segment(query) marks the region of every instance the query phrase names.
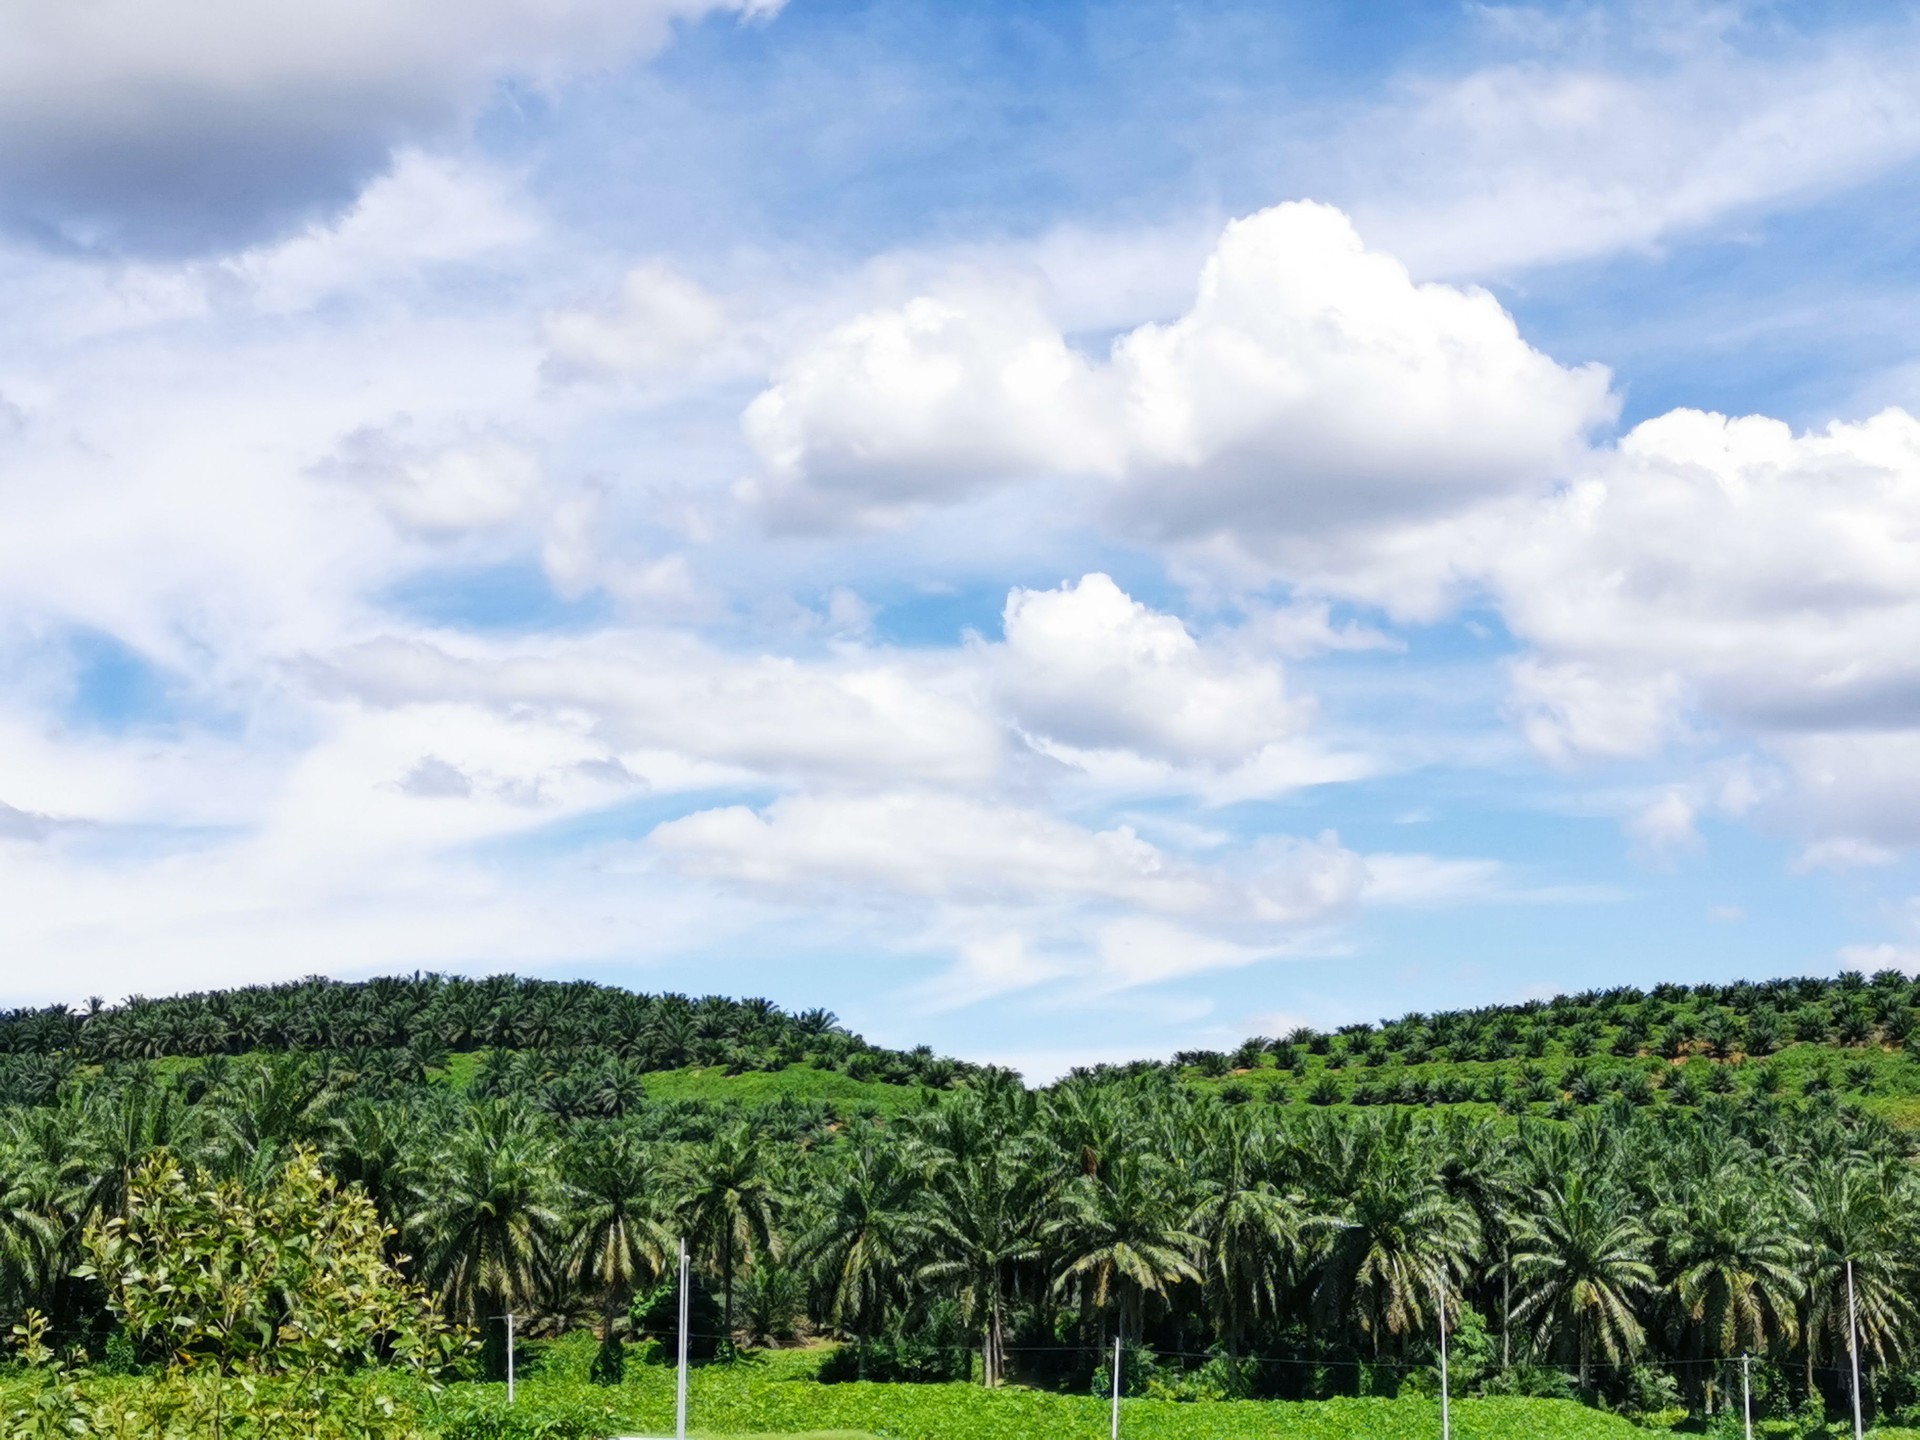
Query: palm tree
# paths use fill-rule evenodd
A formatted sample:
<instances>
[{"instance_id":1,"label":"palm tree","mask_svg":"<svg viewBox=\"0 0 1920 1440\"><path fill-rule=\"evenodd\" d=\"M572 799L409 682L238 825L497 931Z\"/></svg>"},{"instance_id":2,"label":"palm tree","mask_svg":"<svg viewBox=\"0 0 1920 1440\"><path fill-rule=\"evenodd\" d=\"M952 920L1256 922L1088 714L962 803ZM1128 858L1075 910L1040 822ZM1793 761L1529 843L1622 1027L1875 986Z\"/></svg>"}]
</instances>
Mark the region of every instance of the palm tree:
<instances>
[{"instance_id":1,"label":"palm tree","mask_svg":"<svg viewBox=\"0 0 1920 1440\"><path fill-rule=\"evenodd\" d=\"M894 1145L867 1143L823 1175L809 1206L810 1220L795 1242L797 1253L806 1256L819 1277L827 1299L826 1316L835 1327L866 1339L883 1325L889 1306L900 1297L928 1238L928 1223L914 1205L919 1179Z\"/></svg>"},{"instance_id":2,"label":"palm tree","mask_svg":"<svg viewBox=\"0 0 1920 1440\"><path fill-rule=\"evenodd\" d=\"M415 1172L414 1208L405 1228L418 1239L422 1268L451 1318L482 1328L501 1311L528 1307L540 1293L543 1272L561 1224L553 1142L536 1130L525 1112L502 1102L479 1102Z\"/></svg>"},{"instance_id":3,"label":"palm tree","mask_svg":"<svg viewBox=\"0 0 1920 1440\"><path fill-rule=\"evenodd\" d=\"M1765 1353L1774 1342L1791 1343L1797 1332L1796 1302L1802 1292L1800 1243L1786 1221L1782 1196L1772 1187L1730 1166L1699 1176L1680 1200L1662 1208L1654 1222L1662 1237L1668 1288L1676 1305L1680 1330L1694 1355L1724 1358L1745 1352Z\"/></svg>"},{"instance_id":4,"label":"palm tree","mask_svg":"<svg viewBox=\"0 0 1920 1440\"><path fill-rule=\"evenodd\" d=\"M1571 1332L1578 1360L1580 1389L1589 1389L1589 1368L1595 1341L1609 1362L1617 1365L1637 1352L1645 1334L1634 1308L1639 1299L1654 1290L1657 1275L1649 1259L1651 1236L1622 1193L1610 1186L1596 1185L1578 1171L1565 1174L1558 1183L1535 1193L1532 1208L1518 1219L1512 1263L1522 1294L1513 1318L1544 1325L1555 1338Z\"/></svg>"},{"instance_id":5,"label":"palm tree","mask_svg":"<svg viewBox=\"0 0 1920 1440\"><path fill-rule=\"evenodd\" d=\"M1426 1301L1438 1302L1442 1282L1461 1276L1481 1245L1469 1206L1448 1194L1428 1165L1426 1156L1396 1141L1375 1147L1360 1171L1356 1185L1335 1213L1312 1222L1326 1237L1320 1277L1312 1296L1316 1311L1331 1325L1349 1321L1368 1337L1378 1358L1384 1336L1399 1338L1423 1326Z\"/></svg>"},{"instance_id":6,"label":"palm tree","mask_svg":"<svg viewBox=\"0 0 1920 1440\"><path fill-rule=\"evenodd\" d=\"M1278 1312L1281 1289L1301 1256L1303 1231L1307 1216L1302 1198L1251 1172L1262 1139L1250 1123L1230 1118L1239 1112L1228 1111L1229 1118L1204 1151L1211 1160L1199 1178L1197 1195L1185 1227L1196 1236L1205 1294L1214 1312L1216 1331L1231 1356L1239 1353L1245 1324L1250 1318Z\"/></svg>"},{"instance_id":7,"label":"palm tree","mask_svg":"<svg viewBox=\"0 0 1920 1440\"><path fill-rule=\"evenodd\" d=\"M1184 1227L1182 1202L1170 1165L1130 1150L1106 1161L1098 1174L1080 1174L1061 1191L1058 1215L1045 1226L1044 1237L1057 1259L1055 1292L1080 1291L1085 1310L1101 1316L1103 1331L1110 1319L1124 1336L1130 1323L1138 1334L1147 1299L1167 1300L1174 1286L1202 1278L1191 1256L1201 1247L1198 1238Z\"/></svg>"},{"instance_id":8,"label":"palm tree","mask_svg":"<svg viewBox=\"0 0 1920 1440\"><path fill-rule=\"evenodd\" d=\"M1018 1087L990 1080L980 1091L957 1097L921 1118L910 1130L920 1151L924 1185L921 1199L929 1257L915 1275L923 1283L954 1286L966 1321L980 1336L983 1386L996 1387L1003 1378L1006 1354L1006 1301L1016 1271L1041 1259L1040 1222L1050 1205L1057 1178L1039 1159L1040 1149L1030 1131L1033 1109L1028 1093Z\"/></svg>"},{"instance_id":9,"label":"palm tree","mask_svg":"<svg viewBox=\"0 0 1920 1440\"><path fill-rule=\"evenodd\" d=\"M568 1278L598 1294L603 1307L602 1345L612 1344L614 1315L628 1304L637 1288L663 1272L674 1239L660 1217L664 1179L655 1162L656 1150L627 1128L598 1132L568 1153L566 1169L572 1200L567 1247Z\"/></svg>"},{"instance_id":10,"label":"palm tree","mask_svg":"<svg viewBox=\"0 0 1920 1440\"><path fill-rule=\"evenodd\" d=\"M1850 1301L1861 1357L1867 1364L1885 1364L1901 1354L1903 1337L1915 1324L1915 1207L1920 1198L1903 1162L1878 1167L1859 1163L1817 1167L1806 1172L1790 1192L1796 1230L1803 1241L1803 1294L1804 1340L1809 1389L1817 1336L1832 1335L1840 1352L1845 1353ZM1851 1295L1847 1284L1849 1263L1852 1271Z\"/></svg>"},{"instance_id":11,"label":"palm tree","mask_svg":"<svg viewBox=\"0 0 1920 1440\"><path fill-rule=\"evenodd\" d=\"M737 1260L776 1252L777 1221L783 1196L767 1166L758 1135L746 1121L739 1121L721 1128L710 1140L685 1147L674 1160L669 1185L673 1212L692 1243L718 1262L722 1280L725 1345L731 1347L733 1331L733 1282Z\"/></svg>"}]
</instances>

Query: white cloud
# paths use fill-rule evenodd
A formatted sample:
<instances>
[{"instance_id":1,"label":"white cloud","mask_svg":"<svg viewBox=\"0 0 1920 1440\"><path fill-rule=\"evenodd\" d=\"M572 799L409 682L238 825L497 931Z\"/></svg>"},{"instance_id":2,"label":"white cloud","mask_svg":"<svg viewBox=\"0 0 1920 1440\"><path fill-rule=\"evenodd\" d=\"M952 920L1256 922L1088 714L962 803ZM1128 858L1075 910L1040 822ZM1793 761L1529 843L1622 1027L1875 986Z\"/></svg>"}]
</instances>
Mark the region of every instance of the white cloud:
<instances>
[{"instance_id":1,"label":"white cloud","mask_svg":"<svg viewBox=\"0 0 1920 1440\"><path fill-rule=\"evenodd\" d=\"M1536 658L1521 658L1509 667L1512 706L1528 742L1546 759L1563 765L1585 755L1613 758L1646 755L1659 749L1678 729L1681 689L1677 677L1667 672L1644 677L1622 677L1585 662L1546 663Z\"/></svg>"},{"instance_id":2,"label":"white cloud","mask_svg":"<svg viewBox=\"0 0 1920 1440\"><path fill-rule=\"evenodd\" d=\"M756 779L788 783L828 780L876 784L905 779L964 786L992 783L1003 775L1006 742L999 723L969 697L964 675L904 656L860 655L808 664L777 655L737 657L713 652L680 634L663 632L611 632L575 639L553 637L491 645L448 635L407 642L384 640L337 652L314 672L323 684L383 708L451 699L503 711L585 716L631 769L666 789Z\"/></svg>"},{"instance_id":3,"label":"white cloud","mask_svg":"<svg viewBox=\"0 0 1920 1440\"><path fill-rule=\"evenodd\" d=\"M1078 748L1120 748L1175 763L1198 762L1224 766L1245 760L1268 744L1291 737L1305 725L1309 708L1287 696L1278 663L1205 651L1177 617L1154 612L1125 594L1108 576L1096 573L1053 591L1013 590L1004 611L1005 642L995 663L999 694L1018 723L1029 732Z\"/></svg>"},{"instance_id":4,"label":"white cloud","mask_svg":"<svg viewBox=\"0 0 1920 1440\"><path fill-rule=\"evenodd\" d=\"M1694 801L1680 789L1669 789L1648 801L1627 819L1626 828L1631 837L1653 855L1663 857L1677 851L1696 849L1703 843L1696 827L1697 813Z\"/></svg>"},{"instance_id":5,"label":"white cloud","mask_svg":"<svg viewBox=\"0 0 1920 1440\"><path fill-rule=\"evenodd\" d=\"M1312 570L1320 561L1319 542L1359 530L1370 547L1378 533L1519 491L1529 492L1582 455L1584 434L1614 414L1608 374L1597 365L1568 370L1526 344L1498 302L1485 292L1412 282L1399 260L1366 248L1346 217L1327 206L1289 203L1230 224L1204 270L1193 308L1172 325L1146 325L1117 341L1114 361L1126 388L1132 457L1125 504L1151 530L1174 536L1229 534L1239 543Z\"/></svg>"},{"instance_id":6,"label":"white cloud","mask_svg":"<svg viewBox=\"0 0 1920 1440\"><path fill-rule=\"evenodd\" d=\"M603 305L557 310L546 315L542 326L550 355L544 367L550 377L561 380L604 374L661 372L696 360L724 334L728 320L723 306L709 291L664 262L655 261L632 267L625 276L617 296Z\"/></svg>"},{"instance_id":7,"label":"white cloud","mask_svg":"<svg viewBox=\"0 0 1920 1440\"><path fill-rule=\"evenodd\" d=\"M744 491L782 523L801 527L896 523L920 508L949 502L989 485L1055 470L1112 470L1117 440L1104 427L1102 388L1091 363L1070 349L1057 327L1030 301L982 292L963 297L914 299L898 309L871 312L848 322L780 365L770 386L745 410L744 427L765 468L765 479Z\"/></svg>"},{"instance_id":8,"label":"white cloud","mask_svg":"<svg viewBox=\"0 0 1920 1440\"><path fill-rule=\"evenodd\" d=\"M1792 868L1798 872L1821 870L1842 871L1865 868L1879 868L1894 864L1899 854L1893 849L1851 836L1835 836L1806 845L1793 862Z\"/></svg>"},{"instance_id":9,"label":"white cloud","mask_svg":"<svg viewBox=\"0 0 1920 1440\"><path fill-rule=\"evenodd\" d=\"M1039 905L1078 900L1118 903L1165 915L1198 915L1230 923L1289 925L1321 918L1357 897L1365 877L1363 863L1331 838L1279 845L1267 862L1245 875L1177 859L1142 839L1127 825L1096 832L1044 812L923 791L855 797L791 796L759 812L741 806L701 812L656 827L648 844L692 872L788 893L829 885L922 899Z\"/></svg>"},{"instance_id":10,"label":"white cloud","mask_svg":"<svg viewBox=\"0 0 1920 1440\"><path fill-rule=\"evenodd\" d=\"M541 223L508 178L479 166L407 150L396 156L391 170L373 180L338 220L313 222L293 237L257 246L207 268L210 277L230 277L247 287L255 304L267 312L295 312L339 293L413 276L427 267L471 261L529 243L541 233Z\"/></svg>"},{"instance_id":11,"label":"white cloud","mask_svg":"<svg viewBox=\"0 0 1920 1440\"><path fill-rule=\"evenodd\" d=\"M1137 534L1218 545L1298 579L1342 588L1406 613L1431 613L1458 574L1430 528L1515 494L1534 494L1582 456L1586 434L1615 413L1607 372L1596 365L1568 370L1527 345L1497 301L1480 291L1414 283L1393 257L1367 250L1343 215L1327 206L1291 202L1230 224L1204 268L1196 300L1180 319L1127 332L1098 364L1069 349L1056 324L1024 300L926 297L854 320L790 359L744 416L748 436L762 457L766 480L748 492L780 519L823 526L895 519L1008 481L1051 474L1100 478L1118 517Z\"/></svg>"},{"instance_id":12,"label":"white cloud","mask_svg":"<svg viewBox=\"0 0 1920 1440\"><path fill-rule=\"evenodd\" d=\"M521 518L545 486L538 459L527 448L497 436L486 436L432 450L410 441L404 425L383 428L365 427L345 436L332 457L315 467L315 474L347 485L369 497L400 528L429 537L454 537L473 531L497 528Z\"/></svg>"},{"instance_id":13,"label":"white cloud","mask_svg":"<svg viewBox=\"0 0 1920 1440\"><path fill-rule=\"evenodd\" d=\"M1702 721L1775 755L1793 775L1792 795L1780 799L1817 839L1842 836L1875 843L1908 843L1920 834L1912 820L1920 730L1913 720L1920 670L1910 638L1920 626L1920 421L1900 410L1803 434L1764 416L1735 419L1682 409L1639 425L1562 495L1518 519L1488 564L1505 619L1529 653L1513 666L1514 702L1531 741L1552 759L1650 754Z\"/></svg>"},{"instance_id":14,"label":"white cloud","mask_svg":"<svg viewBox=\"0 0 1920 1440\"><path fill-rule=\"evenodd\" d=\"M778 0L586 0L561 6L534 0L477 0L451 8L429 0L347 0L317 7L286 0L182 0L161 10L138 0L23 0L0 9L0 175L9 219L55 231L70 243L108 247L225 248L347 206L399 145L446 137L471 120L503 80L551 86L569 76L606 70L664 45L674 23L712 13L769 14Z\"/></svg>"},{"instance_id":15,"label":"white cloud","mask_svg":"<svg viewBox=\"0 0 1920 1440\"><path fill-rule=\"evenodd\" d=\"M1426 275L1478 275L1656 246L1727 218L1803 204L1860 182L1920 154L1920 105L1911 82L1918 47L1912 25L1873 26L1756 51L1738 24L1706 24L1650 45L1666 7L1622 7L1597 28L1629 37L1626 53L1605 53L1602 35L1543 34L1541 51L1449 79L1409 81L1398 96L1316 142L1344 166L1325 177L1367 230Z\"/></svg>"}]
</instances>

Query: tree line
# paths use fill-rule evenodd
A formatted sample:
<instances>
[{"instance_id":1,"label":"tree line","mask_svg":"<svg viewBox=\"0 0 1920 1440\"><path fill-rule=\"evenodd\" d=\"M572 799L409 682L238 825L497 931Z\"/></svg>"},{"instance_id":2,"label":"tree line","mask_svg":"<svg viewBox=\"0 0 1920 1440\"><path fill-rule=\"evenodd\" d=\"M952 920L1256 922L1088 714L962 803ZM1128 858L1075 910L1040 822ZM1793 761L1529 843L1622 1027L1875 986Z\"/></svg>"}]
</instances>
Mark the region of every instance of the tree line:
<instances>
[{"instance_id":1,"label":"tree line","mask_svg":"<svg viewBox=\"0 0 1920 1440\"><path fill-rule=\"evenodd\" d=\"M943 1087L978 1070L924 1048L904 1052L877 1047L850 1033L824 1008L789 1014L767 999L635 993L582 981L555 982L509 976L470 978L418 974L346 984L322 978L154 999L135 996L113 1007L97 996L81 1007L19 1008L0 1014L0 1056L43 1059L47 1065L14 1069L57 1082L75 1065L112 1061L270 1052L389 1052L389 1062L409 1065L416 1074L442 1064L450 1053L486 1050L603 1051L642 1071L718 1065L737 1072L807 1064L875 1082Z\"/></svg>"},{"instance_id":2,"label":"tree line","mask_svg":"<svg viewBox=\"0 0 1920 1440\"><path fill-rule=\"evenodd\" d=\"M127 1213L140 1175L159 1155L201 1181L263 1194L309 1150L382 1218L390 1255L449 1320L490 1336L509 1308L535 1331L595 1327L617 1363L623 1342L656 1328L679 1239L690 1242L710 1301L709 1340L719 1347L838 1336L854 1373L1094 1385L1116 1334L1127 1341L1131 1377L1179 1394L1316 1395L1421 1384L1444 1309L1465 1382L1488 1390L1577 1394L1621 1408L1710 1410L1723 1399L1717 1361L1758 1356L1775 1404L1809 1411L1849 1404L1846 1269L1854 1275L1866 1405L1893 1412L1916 1402L1906 1361L1919 1324L1920 1202L1906 1135L1830 1096L1709 1095L1688 1110L1609 1101L1566 1121L1397 1109L1311 1111L1230 1102L1163 1069L1083 1075L1038 1092L999 1072L977 1072L890 1118L792 1099L754 1108L612 1096L556 1106L550 1088L577 1055L531 1050L491 1058L469 1088L357 1071L353 1052L108 1062L75 1070L41 1103L0 1108L0 1320L38 1310L58 1337L98 1354L122 1336L84 1257L84 1237Z\"/></svg>"}]
</instances>

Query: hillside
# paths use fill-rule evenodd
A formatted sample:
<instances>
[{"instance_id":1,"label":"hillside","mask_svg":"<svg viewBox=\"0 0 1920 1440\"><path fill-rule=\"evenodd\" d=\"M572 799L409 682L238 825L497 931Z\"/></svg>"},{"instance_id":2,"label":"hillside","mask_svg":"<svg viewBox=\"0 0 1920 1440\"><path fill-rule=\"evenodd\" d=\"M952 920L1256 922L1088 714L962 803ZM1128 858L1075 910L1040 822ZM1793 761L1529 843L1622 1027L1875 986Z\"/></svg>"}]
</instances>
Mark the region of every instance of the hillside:
<instances>
[{"instance_id":1,"label":"hillside","mask_svg":"<svg viewBox=\"0 0 1920 1440\"><path fill-rule=\"evenodd\" d=\"M1294 1106L1420 1105L1562 1118L1618 1095L1631 1105L1699 1106L1717 1096L1759 1104L1822 1096L1843 1098L1904 1127L1920 1125L1920 1060L1909 1047L1920 1018L1920 984L1890 969L1876 974L1698 986L1660 985L1649 991L1623 988L1533 1002L1347 1026L1331 1034L1302 1029L1282 1038L1252 1037L1233 1052L1184 1052L1174 1062L1184 1079L1228 1098Z\"/></svg>"},{"instance_id":2,"label":"hillside","mask_svg":"<svg viewBox=\"0 0 1920 1440\"><path fill-rule=\"evenodd\" d=\"M639 994L582 982L418 976L353 983L319 980L86 1007L19 1009L0 1015L0 1103L44 1103L76 1068L145 1059L165 1064L265 1053L325 1055L341 1079L381 1091L431 1081L481 1095L539 1089L558 1112L619 1114L640 1100L759 1105L781 1100L821 1103L848 1114L894 1114L984 1071L961 1060L872 1046L823 1009L790 1014L764 1000ZM1596 992L1247 1040L1233 1051L1202 1051L1074 1072L1081 1079L1167 1071L1228 1101L1298 1109L1406 1106L1561 1119L1617 1096L1633 1106L1690 1107L1736 1100L1761 1105L1822 1097L1845 1100L1902 1127L1920 1127L1920 1059L1907 1047L1920 1021L1920 984L1891 969L1875 974Z\"/></svg>"},{"instance_id":3,"label":"hillside","mask_svg":"<svg viewBox=\"0 0 1920 1440\"><path fill-rule=\"evenodd\" d=\"M537 1092L560 1115L620 1115L650 1096L658 1100L764 1102L785 1098L891 1113L924 1089L945 1089L981 1070L922 1048L907 1053L870 1045L822 1009L789 1014L767 1000L639 994L584 982L420 975L347 983L319 979L158 999L136 997L111 1008L97 999L80 1008L16 1009L0 1017L0 1103L45 1104L77 1069L135 1062L217 1062L249 1055L300 1054L326 1058L330 1073L349 1087L386 1093L437 1081L479 1095Z\"/></svg>"}]
</instances>

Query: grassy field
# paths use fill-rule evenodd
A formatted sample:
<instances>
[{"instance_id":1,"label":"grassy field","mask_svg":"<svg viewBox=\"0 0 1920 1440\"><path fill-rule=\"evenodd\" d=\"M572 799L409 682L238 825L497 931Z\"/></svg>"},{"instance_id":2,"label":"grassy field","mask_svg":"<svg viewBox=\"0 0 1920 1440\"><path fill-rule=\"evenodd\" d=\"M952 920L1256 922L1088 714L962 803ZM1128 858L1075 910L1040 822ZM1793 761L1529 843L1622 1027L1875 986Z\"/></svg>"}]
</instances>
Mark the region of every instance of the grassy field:
<instances>
[{"instance_id":1,"label":"grassy field","mask_svg":"<svg viewBox=\"0 0 1920 1440\"><path fill-rule=\"evenodd\" d=\"M751 1354L735 1365L702 1367L691 1378L690 1431L706 1440L1105 1440L1111 1411L1105 1399L1009 1387L992 1393L968 1384L821 1383L815 1378L822 1351ZM391 1440L599 1440L673 1433L673 1372L664 1365L634 1362L620 1385L599 1386L583 1378L593 1344L583 1335L580 1342L533 1350L513 1407L500 1384L457 1383L433 1395L380 1374L342 1385L339 1414L364 1417L325 1434ZM1129 1399L1122 1403L1121 1433L1132 1440L1243 1440L1261 1435L1293 1440L1433 1440L1440 1435L1439 1406L1433 1399L1349 1399L1308 1402L1199 1402ZM1453 1432L1460 1440L1634 1440L1658 1433L1568 1400L1460 1399L1452 1406ZM195 1426L144 1431L48 1430L24 1426L19 1416L44 1383L27 1373L0 1371L0 1435L95 1433L198 1436ZM138 1377L79 1377L79 1391L92 1402L116 1401L123 1414L148 1381ZM236 1440L266 1433L229 1411L227 1431ZM1920 1431L1884 1429L1868 1432L1878 1440L1920 1440ZM1755 1428L1771 1440L1802 1436L1765 1424ZM368 1402L376 1393L391 1403L383 1407Z\"/></svg>"},{"instance_id":2,"label":"grassy field","mask_svg":"<svg viewBox=\"0 0 1920 1440\"><path fill-rule=\"evenodd\" d=\"M776 1355L696 1372L690 1389L690 1430L702 1436L870 1436L893 1440L1105 1440L1111 1418L1107 1400L1012 1388L990 1392L965 1384L911 1385L870 1383L820 1384L811 1377L816 1362L803 1355ZM570 1378L533 1376L520 1390L517 1418L506 1415L502 1386L453 1386L435 1404L429 1420L447 1440L489 1440L496 1436L550 1433L583 1437L671 1434L673 1414L672 1372L663 1366L635 1366L624 1385L598 1388ZM1298 1440L1427 1440L1440 1434L1438 1402L1428 1400L1345 1399L1316 1402L1180 1402L1139 1399L1122 1401L1122 1434L1142 1440L1238 1440L1267 1434ZM1459 1401L1453 1406L1454 1433L1463 1440L1625 1440L1649 1434L1623 1419L1564 1401L1492 1399Z\"/></svg>"},{"instance_id":3,"label":"grassy field","mask_svg":"<svg viewBox=\"0 0 1920 1440\"><path fill-rule=\"evenodd\" d=\"M731 1073L719 1065L646 1072L642 1078L649 1099L657 1101L689 1101L755 1106L787 1098L832 1104L838 1112L848 1116L869 1112L886 1116L919 1106L925 1093L920 1087L855 1079L842 1072L799 1063L778 1070ZM454 1052L438 1076L441 1082L461 1089L471 1088L486 1052Z\"/></svg>"}]
</instances>

